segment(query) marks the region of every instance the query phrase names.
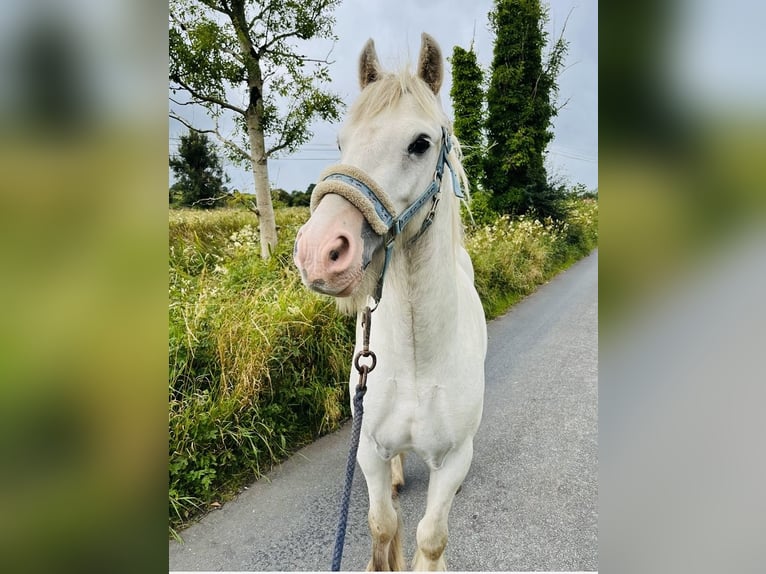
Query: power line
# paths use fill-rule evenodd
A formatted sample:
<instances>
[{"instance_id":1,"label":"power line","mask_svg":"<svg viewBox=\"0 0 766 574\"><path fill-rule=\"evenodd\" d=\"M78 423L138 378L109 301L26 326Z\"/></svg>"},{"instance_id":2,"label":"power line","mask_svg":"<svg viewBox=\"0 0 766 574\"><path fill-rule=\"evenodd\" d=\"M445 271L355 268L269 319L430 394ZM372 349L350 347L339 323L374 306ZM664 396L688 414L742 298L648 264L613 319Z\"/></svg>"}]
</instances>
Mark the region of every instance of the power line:
<instances>
[{"instance_id":1,"label":"power line","mask_svg":"<svg viewBox=\"0 0 766 574\"><path fill-rule=\"evenodd\" d=\"M552 154L576 160L581 161L592 163L597 163L598 159L599 158L586 155L582 153L571 151L565 151L559 147L559 150L552 148L548 151Z\"/></svg>"},{"instance_id":2,"label":"power line","mask_svg":"<svg viewBox=\"0 0 766 574\"><path fill-rule=\"evenodd\" d=\"M557 148L549 148L549 153L558 156L589 163L598 163L598 158L564 146L557 146ZM314 143L298 148L297 152L312 154L313 153L324 153L337 150L336 143ZM318 157L311 157L290 155L292 156L269 158L273 161L337 161L341 158L337 156L326 157L324 156ZM169 141L177 144L182 139L178 136L170 136Z\"/></svg>"}]
</instances>

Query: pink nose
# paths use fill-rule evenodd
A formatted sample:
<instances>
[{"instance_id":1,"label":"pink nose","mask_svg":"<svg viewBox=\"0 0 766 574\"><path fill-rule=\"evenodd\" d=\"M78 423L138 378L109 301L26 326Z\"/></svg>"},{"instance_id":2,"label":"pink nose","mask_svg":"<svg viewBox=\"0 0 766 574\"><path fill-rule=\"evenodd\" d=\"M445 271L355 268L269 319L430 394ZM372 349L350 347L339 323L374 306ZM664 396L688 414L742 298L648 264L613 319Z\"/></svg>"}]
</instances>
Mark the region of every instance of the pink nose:
<instances>
[{"instance_id":1,"label":"pink nose","mask_svg":"<svg viewBox=\"0 0 766 574\"><path fill-rule=\"evenodd\" d=\"M348 296L360 282L363 273L362 266L364 243L362 236L363 217L360 211L344 198L336 194L326 194L306 223L297 234L294 252L294 261L301 273L303 282L307 287L325 294L341 297Z\"/></svg>"},{"instance_id":2,"label":"pink nose","mask_svg":"<svg viewBox=\"0 0 766 574\"><path fill-rule=\"evenodd\" d=\"M304 227L297 234L294 252L294 260L296 265L301 272L305 283L310 287L331 294L340 293L346 289L351 273L357 251L361 252L361 245L355 245L361 241L355 241L350 234L336 229L334 233L324 234L324 237L316 237L312 230L308 230Z\"/></svg>"},{"instance_id":3,"label":"pink nose","mask_svg":"<svg viewBox=\"0 0 766 574\"><path fill-rule=\"evenodd\" d=\"M341 233L327 240L312 241L311 234L306 234L302 228L296 237L295 260L296 265L302 272L308 284L324 285L348 270L353 258L351 247L351 239L347 234Z\"/></svg>"}]
</instances>

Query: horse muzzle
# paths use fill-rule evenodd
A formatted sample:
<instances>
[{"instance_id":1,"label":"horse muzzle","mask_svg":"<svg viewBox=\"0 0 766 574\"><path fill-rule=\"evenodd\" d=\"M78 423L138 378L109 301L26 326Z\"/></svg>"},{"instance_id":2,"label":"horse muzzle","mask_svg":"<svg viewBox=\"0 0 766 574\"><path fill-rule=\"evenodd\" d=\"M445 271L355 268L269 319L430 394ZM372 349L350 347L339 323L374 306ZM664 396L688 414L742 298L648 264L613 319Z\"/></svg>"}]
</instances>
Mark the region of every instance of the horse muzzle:
<instances>
[{"instance_id":1,"label":"horse muzzle","mask_svg":"<svg viewBox=\"0 0 766 574\"><path fill-rule=\"evenodd\" d=\"M299 269L304 285L317 292L336 297L350 296L361 281L365 268L369 262L374 245L382 241L370 229L364 217L356 207L339 195L329 193L314 210L310 219L298 232L295 243L293 257L295 265Z\"/></svg>"}]
</instances>

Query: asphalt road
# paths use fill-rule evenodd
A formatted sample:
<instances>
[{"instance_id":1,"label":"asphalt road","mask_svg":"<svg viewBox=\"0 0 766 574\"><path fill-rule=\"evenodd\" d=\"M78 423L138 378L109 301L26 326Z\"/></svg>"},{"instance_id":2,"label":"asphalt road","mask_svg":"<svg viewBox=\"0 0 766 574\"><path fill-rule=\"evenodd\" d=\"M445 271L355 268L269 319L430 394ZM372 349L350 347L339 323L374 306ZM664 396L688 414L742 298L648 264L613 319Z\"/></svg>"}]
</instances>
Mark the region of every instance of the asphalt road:
<instances>
[{"instance_id":1,"label":"asphalt road","mask_svg":"<svg viewBox=\"0 0 766 574\"><path fill-rule=\"evenodd\" d=\"M488 325L489 338L484 416L476 437L473 464L451 511L446 559L449 570L476 571L589 571L598 569L598 499L597 276L598 256L596 251L567 270ZM340 430L309 445L230 502L181 533L185 543L169 542L170 571L316 571L330 568L350 427L349 423ZM370 543L367 527L367 495L361 470L356 469L342 569L363 571L369 558ZM412 453L405 459L406 484L400 495L405 532L403 542L407 561L414 555L415 530L425 508L428 475L426 466Z\"/></svg>"}]
</instances>

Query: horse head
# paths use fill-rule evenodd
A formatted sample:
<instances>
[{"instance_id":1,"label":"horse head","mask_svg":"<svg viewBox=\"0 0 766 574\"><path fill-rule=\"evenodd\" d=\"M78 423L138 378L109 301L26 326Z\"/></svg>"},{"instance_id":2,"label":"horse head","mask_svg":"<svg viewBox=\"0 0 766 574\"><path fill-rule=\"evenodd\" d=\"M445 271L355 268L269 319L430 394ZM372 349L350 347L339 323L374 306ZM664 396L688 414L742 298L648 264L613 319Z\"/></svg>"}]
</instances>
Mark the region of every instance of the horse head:
<instances>
[{"instance_id":1,"label":"horse head","mask_svg":"<svg viewBox=\"0 0 766 574\"><path fill-rule=\"evenodd\" d=\"M420 230L429 210L420 208L435 205L445 164L454 172L455 155L451 164L449 158L453 143L448 121L438 97L443 77L443 60L440 48L431 36L423 34L416 72L387 73L381 68L372 39L366 43L359 60L359 83L362 90L337 138L342 162L324 171L312 194L311 217L298 233L294 250L294 260L307 287L318 292L341 298L350 297L364 300L373 295L394 244L407 243Z\"/></svg>"}]
</instances>

